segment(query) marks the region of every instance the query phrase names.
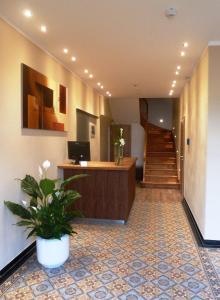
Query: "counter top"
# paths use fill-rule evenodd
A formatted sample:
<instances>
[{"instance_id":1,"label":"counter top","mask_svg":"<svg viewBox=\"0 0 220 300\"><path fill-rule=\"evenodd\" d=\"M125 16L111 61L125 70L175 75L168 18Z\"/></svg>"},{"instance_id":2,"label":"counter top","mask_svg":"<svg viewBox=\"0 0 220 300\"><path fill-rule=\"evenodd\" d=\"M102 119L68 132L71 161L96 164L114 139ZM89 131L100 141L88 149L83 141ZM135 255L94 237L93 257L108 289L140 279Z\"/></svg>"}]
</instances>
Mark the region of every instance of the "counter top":
<instances>
[{"instance_id":1,"label":"counter top","mask_svg":"<svg viewBox=\"0 0 220 300\"><path fill-rule=\"evenodd\" d=\"M94 169L99 170L97 169L104 170L112 170L125 171L130 169L136 161L136 158L129 157L125 157L120 165L116 165L115 162L111 162L93 161L88 161L88 165L86 166L75 165L70 163L66 163L58 165L57 167L61 169Z\"/></svg>"}]
</instances>

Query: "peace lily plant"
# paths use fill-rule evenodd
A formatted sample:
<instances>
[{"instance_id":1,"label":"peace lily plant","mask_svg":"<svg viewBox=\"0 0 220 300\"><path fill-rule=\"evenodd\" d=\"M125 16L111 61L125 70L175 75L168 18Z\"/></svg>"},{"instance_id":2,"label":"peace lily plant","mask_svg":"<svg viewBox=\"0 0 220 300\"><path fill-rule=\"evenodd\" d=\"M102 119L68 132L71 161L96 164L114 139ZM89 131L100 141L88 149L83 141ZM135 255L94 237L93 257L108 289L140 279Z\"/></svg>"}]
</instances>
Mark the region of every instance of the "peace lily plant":
<instances>
[{"instance_id":1,"label":"peace lily plant","mask_svg":"<svg viewBox=\"0 0 220 300\"><path fill-rule=\"evenodd\" d=\"M37 236L37 254L39 262L45 266L50 267L56 267L63 263L69 256L69 236L75 233L71 224L71 220L75 217L81 217L81 211L67 209L74 204L76 200L80 198L80 194L78 192L71 189L66 189L67 185L73 181L82 177L86 176L85 174L72 176L65 180L57 179L51 179L47 178L47 170L50 168L51 164L47 159L39 168L40 181L35 180L35 178L30 175L26 175L23 179L20 179L21 187L22 191L30 197L29 201L22 201L22 204L18 204L10 201L5 201L5 204L13 214L19 216L21 220L17 222L17 226L25 226L29 232L28 237L33 235ZM55 253L62 241L65 241L65 249L61 249L65 255L61 255L60 262L54 261L53 263L52 258L58 258L59 254ZM44 257L44 251L49 252L49 257ZM43 242L45 246L43 252L40 246Z\"/></svg>"}]
</instances>

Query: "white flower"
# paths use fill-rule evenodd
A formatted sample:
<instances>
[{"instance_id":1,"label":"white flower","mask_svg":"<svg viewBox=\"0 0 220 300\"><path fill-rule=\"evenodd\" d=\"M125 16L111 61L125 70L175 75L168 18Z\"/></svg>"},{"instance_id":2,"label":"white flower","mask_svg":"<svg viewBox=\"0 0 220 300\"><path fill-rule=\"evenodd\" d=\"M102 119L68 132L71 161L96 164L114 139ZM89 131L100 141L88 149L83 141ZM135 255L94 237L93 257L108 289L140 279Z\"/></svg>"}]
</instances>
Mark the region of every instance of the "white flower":
<instances>
[{"instance_id":1,"label":"white flower","mask_svg":"<svg viewBox=\"0 0 220 300\"><path fill-rule=\"evenodd\" d=\"M125 141L122 137L119 141L120 141L120 145L123 146L125 145Z\"/></svg>"},{"instance_id":2,"label":"white flower","mask_svg":"<svg viewBox=\"0 0 220 300\"><path fill-rule=\"evenodd\" d=\"M43 168L46 172L49 167L50 169L51 164L49 160L45 160L42 165Z\"/></svg>"},{"instance_id":3,"label":"white flower","mask_svg":"<svg viewBox=\"0 0 220 300\"><path fill-rule=\"evenodd\" d=\"M120 135L122 138L123 132L123 128L120 128Z\"/></svg>"},{"instance_id":4,"label":"white flower","mask_svg":"<svg viewBox=\"0 0 220 300\"><path fill-rule=\"evenodd\" d=\"M23 206L27 207L25 206L27 206L27 201L23 200L22 201Z\"/></svg>"},{"instance_id":5,"label":"white flower","mask_svg":"<svg viewBox=\"0 0 220 300\"><path fill-rule=\"evenodd\" d=\"M33 206L30 207L35 210L37 213L37 208Z\"/></svg>"},{"instance_id":6,"label":"white flower","mask_svg":"<svg viewBox=\"0 0 220 300\"><path fill-rule=\"evenodd\" d=\"M38 168L39 173L39 177L42 178L43 174L43 171L40 165Z\"/></svg>"}]
</instances>

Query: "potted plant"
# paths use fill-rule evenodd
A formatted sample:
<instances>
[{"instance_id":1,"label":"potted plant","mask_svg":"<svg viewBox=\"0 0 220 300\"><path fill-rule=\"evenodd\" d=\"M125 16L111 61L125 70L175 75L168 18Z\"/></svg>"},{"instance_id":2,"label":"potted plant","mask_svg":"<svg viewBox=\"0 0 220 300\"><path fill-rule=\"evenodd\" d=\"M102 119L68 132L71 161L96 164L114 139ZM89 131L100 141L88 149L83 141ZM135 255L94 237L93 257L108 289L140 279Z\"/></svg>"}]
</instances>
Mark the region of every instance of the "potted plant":
<instances>
[{"instance_id":1,"label":"potted plant","mask_svg":"<svg viewBox=\"0 0 220 300\"><path fill-rule=\"evenodd\" d=\"M120 128L120 132L118 137L116 139L114 143L114 157L115 163L116 165L120 165L121 161L122 163L123 156L123 152L125 144L125 139L123 137L123 128Z\"/></svg>"},{"instance_id":2,"label":"potted plant","mask_svg":"<svg viewBox=\"0 0 220 300\"><path fill-rule=\"evenodd\" d=\"M5 204L13 214L18 216L22 219L16 223L19 226L24 226L29 230L28 237L35 235L36 236L37 256L39 263L48 268L54 268L63 264L67 259L69 255L69 236L75 233L71 225L71 220L75 217L80 217L82 212L75 210L68 210L68 207L74 203L81 196L77 191L66 189L66 185L76 179L86 176L85 174L73 176L65 180L57 179L54 180L47 178L47 171L51 164L49 161L45 161L39 169L41 179L38 183L33 176L27 175L21 181L21 190L29 196L29 201L22 201L22 205L9 201L5 201Z\"/></svg>"}]
</instances>

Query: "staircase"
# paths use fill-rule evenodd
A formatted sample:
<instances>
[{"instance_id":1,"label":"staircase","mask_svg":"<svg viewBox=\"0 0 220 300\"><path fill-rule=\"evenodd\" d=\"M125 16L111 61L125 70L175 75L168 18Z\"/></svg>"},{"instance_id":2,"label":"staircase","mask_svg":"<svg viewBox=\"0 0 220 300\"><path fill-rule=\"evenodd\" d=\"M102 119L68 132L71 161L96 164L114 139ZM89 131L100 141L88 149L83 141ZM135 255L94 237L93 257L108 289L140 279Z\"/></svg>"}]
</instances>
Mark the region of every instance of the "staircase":
<instances>
[{"instance_id":1,"label":"staircase","mask_svg":"<svg viewBox=\"0 0 220 300\"><path fill-rule=\"evenodd\" d=\"M180 186L177 175L176 154L175 145L171 131L159 127L152 124L148 123L145 128L146 132L147 142L145 154L144 170L143 179L142 184L141 182L142 187L155 188L168 188L179 189Z\"/></svg>"}]
</instances>

